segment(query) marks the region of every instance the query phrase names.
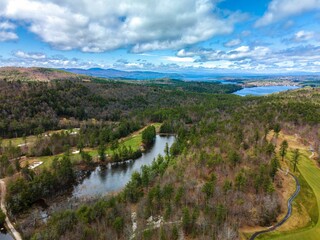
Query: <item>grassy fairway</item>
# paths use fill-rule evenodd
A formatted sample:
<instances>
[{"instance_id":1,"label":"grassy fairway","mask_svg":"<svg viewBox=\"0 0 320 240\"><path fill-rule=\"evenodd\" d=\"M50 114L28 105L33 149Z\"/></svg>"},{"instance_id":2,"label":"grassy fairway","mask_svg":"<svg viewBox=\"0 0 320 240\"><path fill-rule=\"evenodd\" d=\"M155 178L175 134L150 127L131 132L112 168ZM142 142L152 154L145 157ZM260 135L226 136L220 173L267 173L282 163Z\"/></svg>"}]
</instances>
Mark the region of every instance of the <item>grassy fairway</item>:
<instances>
[{"instance_id":1,"label":"grassy fairway","mask_svg":"<svg viewBox=\"0 0 320 240\"><path fill-rule=\"evenodd\" d=\"M21 144L30 143L34 143L36 141L37 137L33 135L26 137L26 139L22 138L23 137L15 138L7 139L3 139L3 142L2 142L4 146L8 146L11 141L11 143L13 146L17 146Z\"/></svg>"},{"instance_id":2,"label":"grassy fairway","mask_svg":"<svg viewBox=\"0 0 320 240\"><path fill-rule=\"evenodd\" d=\"M139 149L142 143L142 131L146 128L144 128L124 138L119 141L119 147L123 146L130 147L131 147L133 151L135 151ZM46 156L29 159L28 162L31 163L35 161L40 161L44 163L38 167L40 168L38 169L50 168L53 160L54 158L63 156L63 154L58 154L60 155L50 156ZM80 154L71 154L71 161L74 163L80 162L81 160ZM98 155L98 153L97 149L85 149L83 150L87 152L93 157L94 157ZM150 125L152 125L156 127L157 131L158 131L161 125L161 123L154 123ZM113 151L108 147L107 146L106 153L111 155Z\"/></svg>"},{"instance_id":3,"label":"grassy fairway","mask_svg":"<svg viewBox=\"0 0 320 240\"><path fill-rule=\"evenodd\" d=\"M2 140L2 144L5 146L9 146L10 141L13 146L18 146L18 145L27 143L28 144L33 144L36 142L37 138L37 136L35 135L29 135L31 136L27 136L25 139L22 137L15 138L5 139ZM73 132L79 132L79 129L63 129L59 130L56 130L48 131L40 135L44 136L56 133L60 133L64 131L67 132L69 131L70 133Z\"/></svg>"},{"instance_id":4,"label":"grassy fairway","mask_svg":"<svg viewBox=\"0 0 320 240\"><path fill-rule=\"evenodd\" d=\"M63 154L57 154L59 155L49 156L43 156L39 157L31 158L26 161L27 162L30 164L34 162L44 162L36 169L42 169L47 168L47 169L51 168L52 163L54 159L55 158L59 158L63 156ZM72 154L71 157L71 161L74 163L80 162L81 160L80 154ZM21 165L23 166L27 163L25 163Z\"/></svg>"},{"instance_id":5,"label":"grassy fairway","mask_svg":"<svg viewBox=\"0 0 320 240\"><path fill-rule=\"evenodd\" d=\"M129 147L131 147L133 151L134 151L138 150L142 143L142 137L141 133L137 133L139 134L133 134L128 137L125 138L120 141L119 146L120 147L124 146ZM85 149L92 157L93 155L93 157L98 155L98 151L95 149ZM107 147L106 152L106 153L110 155L114 152L109 148L111 147Z\"/></svg>"},{"instance_id":6,"label":"grassy fairway","mask_svg":"<svg viewBox=\"0 0 320 240\"><path fill-rule=\"evenodd\" d=\"M269 234L261 235L258 239L274 239L297 240L313 240L320 239L320 222L319 220L320 210L318 206L320 206L320 186L319 182L320 178L320 169L313 160L309 159L310 152L301 149L301 154L299 163L298 168L301 175L299 178L301 185L301 191L298 196L297 201L301 203L300 206L304 206L307 211L303 214L307 214L310 220L306 226L302 228L285 232L281 232L281 227L279 230ZM313 194L310 190L310 187L313 191ZM299 212L300 214L299 208L296 208Z\"/></svg>"}]
</instances>

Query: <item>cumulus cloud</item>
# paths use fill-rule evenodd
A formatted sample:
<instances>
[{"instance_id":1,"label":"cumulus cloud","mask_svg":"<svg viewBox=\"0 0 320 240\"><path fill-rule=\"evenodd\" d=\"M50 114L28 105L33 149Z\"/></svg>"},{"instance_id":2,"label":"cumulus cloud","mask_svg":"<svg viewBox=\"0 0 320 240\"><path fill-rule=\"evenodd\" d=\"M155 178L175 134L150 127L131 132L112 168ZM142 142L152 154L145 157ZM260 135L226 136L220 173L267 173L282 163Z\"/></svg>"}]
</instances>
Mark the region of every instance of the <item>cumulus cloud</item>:
<instances>
[{"instance_id":1,"label":"cumulus cloud","mask_svg":"<svg viewBox=\"0 0 320 240\"><path fill-rule=\"evenodd\" d=\"M232 33L235 23L243 19L243 15L239 13L225 13L217 8L216 4L220 0L181 0L177 1L165 0L160 1L154 0L120 0L116 1L110 0L99 1L83 0L79 1L69 0L1 0L0 17L11 20L27 23L28 29L37 35L44 41L61 50L79 49L84 52L101 52L124 47L130 48L132 52L142 52L165 49L175 49L207 40L213 36Z\"/></svg>"},{"instance_id":2,"label":"cumulus cloud","mask_svg":"<svg viewBox=\"0 0 320 240\"><path fill-rule=\"evenodd\" d=\"M306 41L314 38L315 34L315 33L311 31L307 31L301 30L302 31L298 31L296 34L295 32L294 39L296 42Z\"/></svg>"},{"instance_id":3,"label":"cumulus cloud","mask_svg":"<svg viewBox=\"0 0 320 240\"><path fill-rule=\"evenodd\" d=\"M17 27L16 26L8 21L2 21L4 22L0 22L0 42L7 41L17 40L18 38L17 34L11 31L13 30Z\"/></svg>"},{"instance_id":4,"label":"cumulus cloud","mask_svg":"<svg viewBox=\"0 0 320 240\"><path fill-rule=\"evenodd\" d=\"M9 66L32 67L36 67L34 66L40 67L63 68L81 68L102 67L108 67L108 66L79 59L75 58L68 58L62 55L48 56L43 53L36 53L20 51L12 52L12 57L8 58L0 57L0 66Z\"/></svg>"},{"instance_id":5,"label":"cumulus cloud","mask_svg":"<svg viewBox=\"0 0 320 240\"><path fill-rule=\"evenodd\" d=\"M315 60L315 59L319 60L320 58L320 46L316 46L312 45L308 44L310 45L303 45L285 49L278 52L278 55L283 55L281 56L293 59L300 59L306 61Z\"/></svg>"},{"instance_id":6,"label":"cumulus cloud","mask_svg":"<svg viewBox=\"0 0 320 240\"><path fill-rule=\"evenodd\" d=\"M320 62L320 46L310 45L302 45L280 50L272 50L265 46L257 46L253 47L247 46L241 46L228 51L224 51L212 49L183 49L177 52L177 56L182 57L191 57L197 59L192 66L194 67L214 69L228 69L228 71L235 71L266 72L296 72L301 71L316 72L320 72L320 67L318 63Z\"/></svg>"},{"instance_id":7,"label":"cumulus cloud","mask_svg":"<svg viewBox=\"0 0 320 240\"><path fill-rule=\"evenodd\" d=\"M4 22L0 22L0 29L3 30L12 30L16 28L16 26L12 23L8 21L2 21Z\"/></svg>"},{"instance_id":8,"label":"cumulus cloud","mask_svg":"<svg viewBox=\"0 0 320 240\"><path fill-rule=\"evenodd\" d=\"M7 41L17 40L18 38L18 37L14 32L0 31L0 42Z\"/></svg>"},{"instance_id":9,"label":"cumulus cloud","mask_svg":"<svg viewBox=\"0 0 320 240\"><path fill-rule=\"evenodd\" d=\"M241 40L239 39L235 39L231 40L225 43L224 44L225 47L234 47L240 44L241 42Z\"/></svg>"},{"instance_id":10,"label":"cumulus cloud","mask_svg":"<svg viewBox=\"0 0 320 240\"><path fill-rule=\"evenodd\" d=\"M36 59L34 60L46 59L46 55L42 53L27 53L23 51L18 51L14 53L14 57L15 56L19 58L28 59Z\"/></svg>"},{"instance_id":11,"label":"cumulus cloud","mask_svg":"<svg viewBox=\"0 0 320 240\"><path fill-rule=\"evenodd\" d=\"M292 36L288 38L283 39L282 42L288 44L295 44L305 42L311 42L315 40L319 40L320 35L312 31L310 31L301 30L297 32Z\"/></svg>"},{"instance_id":12,"label":"cumulus cloud","mask_svg":"<svg viewBox=\"0 0 320 240\"><path fill-rule=\"evenodd\" d=\"M168 56L163 59L171 62L186 63L191 63L195 61L195 59L191 57L178 57L172 56Z\"/></svg>"},{"instance_id":13,"label":"cumulus cloud","mask_svg":"<svg viewBox=\"0 0 320 240\"><path fill-rule=\"evenodd\" d=\"M302 0L304 1L298 0L272 0L268 6L268 9L264 14L255 24L256 27L259 27L268 25L278 21L285 18L296 15L306 12L314 10L320 9L320 0Z\"/></svg>"},{"instance_id":14,"label":"cumulus cloud","mask_svg":"<svg viewBox=\"0 0 320 240\"><path fill-rule=\"evenodd\" d=\"M263 72L267 73L282 72L296 72L301 71L306 72L320 72L320 46L310 44L297 46L281 50L273 51L265 46L257 46L253 47L247 46L241 46L228 51L221 51L213 49L183 49L177 52L177 57L168 56L162 57L160 63L156 65L145 60L141 59L134 61L130 61L123 59L119 59L112 63L107 64L102 62L99 63L75 58L69 58L62 56L50 56L40 53L33 53L20 51L12 53L12 58L0 58L0 66L18 66L29 67L33 66L63 68L90 68L94 67L105 68L116 68L126 70L133 70L142 69L147 70L172 72L179 71L193 70L198 71L210 71L235 72L254 72L259 73Z\"/></svg>"},{"instance_id":15,"label":"cumulus cloud","mask_svg":"<svg viewBox=\"0 0 320 240\"><path fill-rule=\"evenodd\" d=\"M187 57L185 56L192 57L199 57L198 61L202 62L211 61L229 60L233 61L237 61L245 59L256 59L264 57L270 53L270 49L268 47L260 46L253 47L245 46L241 46L239 47L229 51L225 51L210 49L200 49L188 51L184 50L181 50L176 54L180 57Z\"/></svg>"},{"instance_id":16,"label":"cumulus cloud","mask_svg":"<svg viewBox=\"0 0 320 240\"><path fill-rule=\"evenodd\" d=\"M143 69L147 69L154 70L156 69L155 65L151 63L144 60L134 61L131 62L125 59L118 59L114 63L96 62L83 59L65 57L64 55L57 55L49 56L43 53L26 52L19 50L21 51L12 52L12 58L2 58L0 55L0 66L9 66L32 67L37 67L60 68L80 68L84 69L95 68L112 68L132 70Z\"/></svg>"}]
</instances>

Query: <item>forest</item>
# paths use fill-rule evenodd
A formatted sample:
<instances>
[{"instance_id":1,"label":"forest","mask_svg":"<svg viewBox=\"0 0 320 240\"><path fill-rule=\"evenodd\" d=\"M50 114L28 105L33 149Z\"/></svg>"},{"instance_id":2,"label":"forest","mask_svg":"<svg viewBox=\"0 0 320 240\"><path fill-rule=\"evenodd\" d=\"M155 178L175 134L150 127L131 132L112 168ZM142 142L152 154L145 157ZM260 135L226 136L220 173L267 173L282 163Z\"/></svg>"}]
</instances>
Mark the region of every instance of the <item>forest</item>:
<instances>
[{"instance_id":1,"label":"forest","mask_svg":"<svg viewBox=\"0 0 320 240\"><path fill-rule=\"evenodd\" d=\"M7 205L11 215L18 219L30 211L34 202L40 199L48 199L63 195L76 183L79 167L134 159L142 154L141 149L121 144L121 140L138 131L141 136L141 145L147 148L153 145L157 131L163 134L176 134L176 140L170 149L166 148L164 156L159 156L151 165L142 167L141 172L135 172L123 190L116 194L99 198L82 204L60 209L51 216L46 223L39 223L27 227L21 224L19 229L25 239L178 239L182 234L190 239L240 239L239 229L245 226L269 226L275 223L279 215L284 212L283 197L279 192L284 187L278 170L286 153L267 137L270 132L277 134L281 131L292 133L299 131L300 135L314 140L316 152L319 148L318 128L320 121L320 89L308 88L260 97L241 97L227 93L237 90L235 85L226 86L200 84L190 85L180 82L162 87L161 83L114 81L93 78L91 82L60 80L45 82L0 81L0 134L3 139L0 145L1 159L1 177L11 176L6 197ZM20 160L23 156L30 157L53 156L52 164L40 170L32 170ZM21 137L25 139L31 135L35 135L34 145L19 147L7 139ZM73 131L53 133L46 137L43 132L56 130L79 128L75 135ZM79 149L81 159L76 163L70 153L71 149ZM163 223L160 227L150 227L150 221L159 221ZM94 149L98 155L92 157L87 149ZM137 224L136 229L132 229L133 213ZM159 130L150 124L159 124Z\"/></svg>"}]
</instances>

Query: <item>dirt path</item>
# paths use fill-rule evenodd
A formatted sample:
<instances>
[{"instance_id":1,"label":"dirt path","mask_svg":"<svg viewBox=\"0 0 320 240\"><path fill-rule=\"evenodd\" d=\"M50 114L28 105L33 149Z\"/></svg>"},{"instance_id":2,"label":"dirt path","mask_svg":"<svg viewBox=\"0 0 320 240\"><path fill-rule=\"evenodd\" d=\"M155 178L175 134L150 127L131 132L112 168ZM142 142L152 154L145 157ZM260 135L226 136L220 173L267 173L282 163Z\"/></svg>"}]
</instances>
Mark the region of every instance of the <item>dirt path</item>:
<instances>
[{"instance_id":1,"label":"dirt path","mask_svg":"<svg viewBox=\"0 0 320 240\"><path fill-rule=\"evenodd\" d=\"M16 230L8 217L5 204L6 186L4 180L2 179L0 179L1 191L1 208L4 213L5 213L6 217L5 221L8 228L8 231L11 233L15 240L22 240L22 238L19 232Z\"/></svg>"},{"instance_id":2,"label":"dirt path","mask_svg":"<svg viewBox=\"0 0 320 240\"><path fill-rule=\"evenodd\" d=\"M314 155L315 155L313 151L309 157L311 159L313 159Z\"/></svg>"}]
</instances>

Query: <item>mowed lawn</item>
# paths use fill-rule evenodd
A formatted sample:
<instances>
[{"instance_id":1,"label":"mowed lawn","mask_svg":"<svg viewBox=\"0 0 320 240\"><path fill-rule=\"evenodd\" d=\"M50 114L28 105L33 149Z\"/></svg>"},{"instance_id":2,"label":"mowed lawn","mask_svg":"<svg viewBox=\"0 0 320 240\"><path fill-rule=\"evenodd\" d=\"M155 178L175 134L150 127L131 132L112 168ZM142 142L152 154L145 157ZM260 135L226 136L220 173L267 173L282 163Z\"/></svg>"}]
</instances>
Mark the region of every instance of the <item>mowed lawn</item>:
<instances>
[{"instance_id":1,"label":"mowed lawn","mask_svg":"<svg viewBox=\"0 0 320 240\"><path fill-rule=\"evenodd\" d=\"M142 143L142 134L140 133L132 135L131 135L119 141L119 145L118 148L123 147L121 146L131 147L133 151L135 151L139 149ZM89 153L93 157L98 155L98 150L96 149L85 149L85 151ZM107 147L106 150L106 154L111 155L113 152L110 147Z\"/></svg>"},{"instance_id":2,"label":"mowed lawn","mask_svg":"<svg viewBox=\"0 0 320 240\"><path fill-rule=\"evenodd\" d=\"M134 152L135 151L139 149L142 144L142 131L146 128L142 128L136 132L126 137L125 137L119 141L119 147L125 146L129 148L130 146ZM44 163L38 167L40 168L38 169L50 168L52 164L53 159L57 157L59 157L58 158L63 156L63 154L57 154L59 155L51 156L46 156L33 158L28 160L29 164L36 161L36 162L40 161ZM96 157L98 154L98 149L87 148L83 150L85 151L91 155L92 157ZM80 162L81 158L80 154L76 153L78 154L71 154L71 161L74 163ZM161 123L154 123L150 125L156 126L155 127L158 132L161 125ZM111 155L113 152L110 147L106 147L106 154ZM75 150L77 149L72 149Z\"/></svg>"},{"instance_id":3,"label":"mowed lawn","mask_svg":"<svg viewBox=\"0 0 320 240\"><path fill-rule=\"evenodd\" d=\"M27 143L27 144L31 143L31 144L35 142L37 138L35 135L32 135L25 138L25 139L21 137L8 139L3 139L2 142L3 146L8 146L10 143L10 141L13 146L18 146L18 145Z\"/></svg>"},{"instance_id":4,"label":"mowed lawn","mask_svg":"<svg viewBox=\"0 0 320 240\"><path fill-rule=\"evenodd\" d=\"M119 143L119 147L122 146L131 147L134 151L138 149L141 146L142 142L142 138L141 134L136 134L138 135L133 135L124 139ZM63 156L63 154L57 154L59 155L51 156L47 156L37 157L28 160L29 164L30 164L35 161L40 161L44 163L38 167L40 168L38 169L50 168L52 164L54 158L58 158ZM81 161L81 157L79 153L75 154L71 154L71 160L74 164ZM98 155L98 151L95 149L83 149L93 157L95 157ZM112 154L113 151L108 147L106 150L106 154Z\"/></svg>"},{"instance_id":5,"label":"mowed lawn","mask_svg":"<svg viewBox=\"0 0 320 240\"><path fill-rule=\"evenodd\" d=\"M320 223L319 219L320 213L320 168L315 164L317 163L309 158L311 152L304 150L300 150L301 154L299 163L298 168L301 174L305 180L309 185L313 191L316 199L313 198L313 201L312 201L304 196L303 188L306 183L302 182L301 185L301 191L298 196L301 199L305 199L307 203L306 204L309 210L308 212L312 220L316 221L316 223L310 224L304 228L287 232L282 232L276 231L272 233L268 234L261 235L258 239L273 239L296 240L315 240L320 239Z\"/></svg>"},{"instance_id":6,"label":"mowed lawn","mask_svg":"<svg viewBox=\"0 0 320 240\"><path fill-rule=\"evenodd\" d=\"M34 144L36 141L38 137L35 135L31 135L29 136L24 137L26 138L21 137L5 139L2 139L2 142L3 146L8 146L10 142L14 146L18 146L18 145L27 143L28 144ZM77 129L66 129L47 131L47 132L40 134L43 136L52 134L56 133L60 133L64 131L67 132L69 131L70 133L73 132L78 133L79 131L79 129L75 128Z\"/></svg>"}]
</instances>

